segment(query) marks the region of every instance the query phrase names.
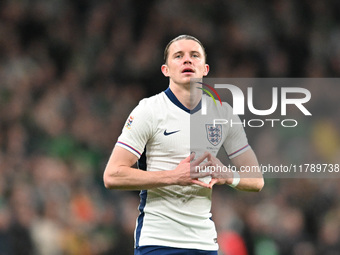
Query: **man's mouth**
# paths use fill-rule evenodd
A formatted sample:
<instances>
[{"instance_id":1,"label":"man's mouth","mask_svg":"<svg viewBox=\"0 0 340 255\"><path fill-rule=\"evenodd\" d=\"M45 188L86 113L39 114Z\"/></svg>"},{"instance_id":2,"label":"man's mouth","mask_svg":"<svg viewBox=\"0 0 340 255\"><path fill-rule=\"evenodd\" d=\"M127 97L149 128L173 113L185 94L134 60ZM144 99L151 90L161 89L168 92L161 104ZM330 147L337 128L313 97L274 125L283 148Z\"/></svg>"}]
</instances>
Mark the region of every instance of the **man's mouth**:
<instances>
[{"instance_id":1,"label":"man's mouth","mask_svg":"<svg viewBox=\"0 0 340 255\"><path fill-rule=\"evenodd\" d=\"M186 68L182 70L182 73L194 73L194 70L191 68Z\"/></svg>"}]
</instances>

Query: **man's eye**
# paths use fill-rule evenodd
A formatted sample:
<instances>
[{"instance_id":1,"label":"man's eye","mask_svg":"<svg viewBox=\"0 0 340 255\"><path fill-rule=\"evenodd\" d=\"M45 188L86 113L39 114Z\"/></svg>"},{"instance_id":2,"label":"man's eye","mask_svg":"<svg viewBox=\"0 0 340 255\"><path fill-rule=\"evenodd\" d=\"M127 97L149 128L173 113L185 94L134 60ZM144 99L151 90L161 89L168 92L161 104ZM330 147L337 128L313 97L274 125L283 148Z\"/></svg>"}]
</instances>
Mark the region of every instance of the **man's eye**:
<instances>
[{"instance_id":1,"label":"man's eye","mask_svg":"<svg viewBox=\"0 0 340 255\"><path fill-rule=\"evenodd\" d=\"M195 54L194 53L193 57L198 58L199 58L199 55Z\"/></svg>"},{"instance_id":2,"label":"man's eye","mask_svg":"<svg viewBox=\"0 0 340 255\"><path fill-rule=\"evenodd\" d=\"M176 56L174 57L176 58L180 58L182 56L178 55Z\"/></svg>"}]
</instances>

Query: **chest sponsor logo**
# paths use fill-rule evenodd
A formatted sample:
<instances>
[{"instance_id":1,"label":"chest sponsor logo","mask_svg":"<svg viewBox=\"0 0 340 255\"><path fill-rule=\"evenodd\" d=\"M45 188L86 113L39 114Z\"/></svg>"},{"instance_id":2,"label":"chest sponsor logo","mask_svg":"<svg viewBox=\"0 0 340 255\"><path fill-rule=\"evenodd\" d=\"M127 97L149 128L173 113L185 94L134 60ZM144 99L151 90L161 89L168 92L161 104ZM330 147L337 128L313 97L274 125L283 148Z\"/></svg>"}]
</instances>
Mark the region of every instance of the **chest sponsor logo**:
<instances>
[{"instance_id":1,"label":"chest sponsor logo","mask_svg":"<svg viewBox=\"0 0 340 255\"><path fill-rule=\"evenodd\" d=\"M206 124L207 138L210 143L215 146L216 146L221 142L222 138L222 124L214 124L216 125L210 124Z\"/></svg>"},{"instance_id":2,"label":"chest sponsor logo","mask_svg":"<svg viewBox=\"0 0 340 255\"><path fill-rule=\"evenodd\" d=\"M166 136L173 134L174 134L180 131L180 130L173 131L171 132L167 132L167 130L165 130L163 134Z\"/></svg>"}]
</instances>

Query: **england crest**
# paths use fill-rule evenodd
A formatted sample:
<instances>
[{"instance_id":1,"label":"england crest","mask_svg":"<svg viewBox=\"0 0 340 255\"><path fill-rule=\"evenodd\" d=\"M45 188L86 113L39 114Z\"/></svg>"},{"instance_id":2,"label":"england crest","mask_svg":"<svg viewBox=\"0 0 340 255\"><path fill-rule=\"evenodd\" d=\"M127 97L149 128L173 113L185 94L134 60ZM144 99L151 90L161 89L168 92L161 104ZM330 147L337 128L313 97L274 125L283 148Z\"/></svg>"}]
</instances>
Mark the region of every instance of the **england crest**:
<instances>
[{"instance_id":1,"label":"england crest","mask_svg":"<svg viewBox=\"0 0 340 255\"><path fill-rule=\"evenodd\" d=\"M221 142L222 138L222 124L215 124L215 126L211 124L206 124L207 138L210 143L215 146L216 146Z\"/></svg>"}]
</instances>

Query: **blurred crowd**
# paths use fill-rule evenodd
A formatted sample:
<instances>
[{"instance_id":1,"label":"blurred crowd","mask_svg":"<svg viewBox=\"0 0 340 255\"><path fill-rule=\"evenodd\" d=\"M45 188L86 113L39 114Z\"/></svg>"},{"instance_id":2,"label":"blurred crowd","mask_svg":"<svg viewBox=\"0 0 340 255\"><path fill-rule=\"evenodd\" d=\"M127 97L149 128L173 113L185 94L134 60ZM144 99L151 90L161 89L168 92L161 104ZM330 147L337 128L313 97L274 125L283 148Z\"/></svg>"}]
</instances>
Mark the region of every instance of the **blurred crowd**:
<instances>
[{"instance_id":1,"label":"blurred crowd","mask_svg":"<svg viewBox=\"0 0 340 255\"><path fill-rule=\"evenodd\" d=\"M36 254L41 255L78 255L133 254L133 233L139 200L137 192L109 191L104 189L102 176L107 160L128 115L140 99L167 89L168 81L160 72L164 48L168 41L180 34L191 34L200 39L206 47L211 77L338 77L340 73L340 2L335 0L272 1L178 0L141 1L135 0L108 1L100 0L2 0L0 4L0 255ZM214 192L213 213L220 237L220 253L226 255L297 255L337 255L340 250L340 193L339 179L267 179L265 189L259 194L240 193L226 187L217 187ZM339 163L340 151L339 88L324 88L320 85L312 90L314 104L310 107L319 117L301 124L293 135L280 128L264 128L248 132L250 143L261 161L278 163L296 161Z\"/></svg>"}]
</instances>

